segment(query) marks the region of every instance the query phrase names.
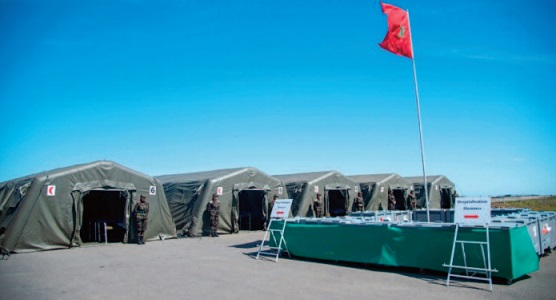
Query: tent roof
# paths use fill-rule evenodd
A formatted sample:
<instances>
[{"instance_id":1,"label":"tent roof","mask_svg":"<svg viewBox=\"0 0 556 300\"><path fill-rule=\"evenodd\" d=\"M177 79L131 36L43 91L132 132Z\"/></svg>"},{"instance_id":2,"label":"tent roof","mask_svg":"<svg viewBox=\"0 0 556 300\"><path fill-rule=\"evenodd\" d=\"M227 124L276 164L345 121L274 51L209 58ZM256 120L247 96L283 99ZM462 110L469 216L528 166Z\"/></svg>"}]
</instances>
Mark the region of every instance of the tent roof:
<instances>
[{"instance_id":1,"label":"tent roof","mask_svg":"<svg viewBox=\"0 0 556 300\"><path fill-rule=\"evenodd\" d=\"M339 172L335 171L320 171L322 172L318 172L298 173L294 174L274 175L274 176L285 183L298 182L309 182L316 181L322 178L334 175L335 174L340 174Z\"/></svg>"},{"instance_id":2,"label":"tent roof","mask_svg":"<svg viewBox=\"0 0 556 300\"><path fill-rule=\"evenodd\" d=\"M257 169L252 167L242 167L244 168L239 168L223 169L208 171L190 173L176 174L156 176L155 178L159 179L163 184L168 183L175 182L173 183L181 182L204 181L214 179L220 179L228 177L250 171L254 171L269 176Z\"/></svg>"},{"instance_id":3,"label":"tent roof","mask_svg":"<svg viewBox=\"0 0 556 300\"><path fill-rule=\"evenodd\" d=\"M395 177L396 175L401 177L401 176L395 173L390 173L386 174L369 174L357 175L347 176L350 178L354 180L358 183L372 183L383 182Z\"/></svg>"},{"instance_id":4,"label":"tent roof","mask_svg":"<svg viewBox=\"0 0 556 300\"><path fill-rule=\"evenodd\" d=\"M112 161L104 160L100 160L89 163L78 164L70 166L58 168L33 174L18 178L10 180L0 183L0 187L1 186L9 182L21 182L21 181L33 178L58 177L70 174L74 172L97 168L104 168L109 169L114 167L137 176L145 178L153 178L147 175L128 168L121 165Z\"/></svg>"},{"instance_id":5,"label":"tent roof","mask_svg":"<svg viewBox=\"0 0 556 300\"><path fill-rule=\"evenodd\" d=\"M429 175L431 176L426 176L427 183L432 183L444 180L454 185L452 181L449 180L446 176L442 175ZM414 176L410 177L404 177L413 184L422 184L423 182L423 176Z\"/></svg>"}]
</instances>

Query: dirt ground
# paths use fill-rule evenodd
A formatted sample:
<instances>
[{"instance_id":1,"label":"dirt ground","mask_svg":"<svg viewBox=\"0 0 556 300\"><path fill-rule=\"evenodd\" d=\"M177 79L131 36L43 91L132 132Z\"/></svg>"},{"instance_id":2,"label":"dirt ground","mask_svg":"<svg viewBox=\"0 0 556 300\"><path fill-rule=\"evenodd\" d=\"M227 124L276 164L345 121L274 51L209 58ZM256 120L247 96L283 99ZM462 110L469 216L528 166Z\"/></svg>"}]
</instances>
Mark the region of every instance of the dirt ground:
<instances>
[{"instance_id":1,"label":"dirt ground","mask_svg":"<svg viewBox=\"0 0 556 300\"><path fill-rule=\"evenodd\" d=\"M11 255L8 259L0 260L0 299L200 299L348 299L485 299L553 299L556 291L556 253L542 258L540 270L510 284L495 282L492 292L488 291L488 284L481 282L457 282L450 286L445 285L446 274L420 273L416 270L352 264L338 264L294 258L281 257L277 263L266 257L258 260L254 259L264 232L253 232L243 232L233 235L222 235L218 238L207 237L150 241L145 245L125 244L90 244L81 248Z\"/></svg>"}]
</instances>

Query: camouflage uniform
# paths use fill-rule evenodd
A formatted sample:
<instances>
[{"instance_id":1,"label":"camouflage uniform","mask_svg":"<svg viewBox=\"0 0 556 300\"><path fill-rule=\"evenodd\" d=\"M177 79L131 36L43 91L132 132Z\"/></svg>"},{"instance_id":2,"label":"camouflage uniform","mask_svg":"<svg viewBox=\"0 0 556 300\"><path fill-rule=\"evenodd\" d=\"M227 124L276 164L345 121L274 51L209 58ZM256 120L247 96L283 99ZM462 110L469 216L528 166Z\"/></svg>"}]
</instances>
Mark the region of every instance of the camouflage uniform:
<instances>
[{"instance_id":1,"label":"camouflage uniform","mask_svg":"<svg viewBox=\"0 0 556 300\"><path fill-rule=\"evenodd\" d=\"M143 195L140 196L140 201L135 208L135 213L134 211L135 216L138 234L138 244L144 244L144 232L146 231L147 227L148 220L149 204L150 203L146 202L146 197Z\"/></svg>"},{"instance_id":2,"label":"camouflage uniform","mask_svg":"<svg viewBox=\"0 0 556 300\"><path fill-rule=\"evenodd\" d=\"M323 217L323 204L320 198L321 194L317 194L317 198L314 201L314 203L315 217L319 218Z\"/></svg>"},{"instance_id":3,"label":"camouflage uniform","mask_svg":"<svg viewBox=\"0 0 556 300\"><path fill-rule=\"evenodd\" d=\"M396 202L395 198L391 189L389 189L388 192L388 210L395 210L396 208Z\"/></svg>"},{"instance_id":4,"label":"camouflage uniform","mask_svg":"<svg viewBox=\"0 0 556 300\"><path fill-rule=\"evenodd\" d=\"M276 200L278 199L278 195L274 195L272 200L268 203L268 208L267 215L268 216L264 217L263 228L267 228L267 227L270 223L269 221L271 218L272 211Z\"/></svg>"},{"instance_id":5,"label":"camouflage uniform","mask_svg":"<svg viewBox=\"0 0 556 300\"><path fill-rule=\"evenodd\" d=\"M364 209L364 203L363 199L362 194L361 192L358 192L356 200L356 207L357 211L363 211Z\"/></svg>"},{"instance_id":6,"label":"camouflage uniform","mask_svg":"<svg viewBox=\"0 0 556 300\"><path fill-rule=\"evenodd\" d=\"M211 223L211 231L210 235L213 237L218 237L217 231L219 222L219 209L220 203L218 200L218 195L214 194L212 199L210 203L209 201L208 208L209 216Z\"/></svg>"},{"instance_id":7,"label":"camouflage uniform","mask_svg":"<svg viewBox=\"0 0 556 300\"><path fill-rule=\"evenodd\" d=\"M414 190L411 190L408 195L407 200L408 209L409 207L411 210L415 210L416 208L416 197L413 191Z\"/></svg>"},{"instance_id":8,"label":"camouflage uniform","mask_svg":"<svg viewBox=\"0 0 556 300\"><path fill-rule=\"evenodd\" d=\"M278 198L278 195L274 195L273 199L271 201L268 206L268 211L269 217L272 212L275 202Z\"/></svg>"}]
</instances>

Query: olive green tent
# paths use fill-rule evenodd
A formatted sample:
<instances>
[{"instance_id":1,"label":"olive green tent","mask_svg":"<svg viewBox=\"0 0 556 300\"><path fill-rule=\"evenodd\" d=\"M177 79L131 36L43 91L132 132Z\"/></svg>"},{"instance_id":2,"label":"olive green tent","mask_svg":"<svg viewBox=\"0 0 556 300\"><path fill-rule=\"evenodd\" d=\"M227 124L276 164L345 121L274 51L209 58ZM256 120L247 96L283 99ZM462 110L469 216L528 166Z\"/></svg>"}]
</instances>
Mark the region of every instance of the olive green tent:
<instances>
[{"instance_id":1,"label":"olive green tent","mask_svg":"<svg viewBox=\"0 0 556 300\"><path fill-rule=\"evenodd\" d=\"M285 189L281 181L266 174L257 169L250 167L241 168L217 170L194 173L158 176L164 187L164 191L178 231L178 235L189 236L195 236L199 234L207 234L210 230L210 222L207 210L208 204L215 193L219 195L220 206L219 213L220 217L218 230L232 233L236 233L241 229L263 230L268 214L268 203L275 194L282 198L286 197Z\"/></svg>"},{"instance_id":2,"label":"olive green tent","mask_svg":"<svg viewBox=\"0 0 556 300\"><path fill-rule=\"evenodd\" d=\"M457 194L455 188L455 184L443 175L436 175L434 176L426 176L429 204L429 209L448 209L453 208L454 198ZM424 195L424 185L423 176L416 176L412 177L404 177L413 184L415 190L417 206L419 208L426 208L426 203Z\"/></svg>"},{"instance_id":3,"label":"olive green tent","mask_svg":"<svg viewBox=\"0 0 556 300\"><path fill-rule=\"evenodd\" d=\"M396 201L396 210L402 210L411 209L407 203L407 196L413 185L406 179L395 173L391 173L389 174L380 174L358 175L348 176L359 184L364 201L364 206L366 210L377 210L382 209L386 210L388 207L388 189L392 190L394 196Z\"/></svg>"},{"instance_id":4,"label":"olive green tent","mask_svg":"<svg viewBox=\"0 0 556 300\"><path fill-rule=\"evenodd\" d=\"M324 202L324 216L343 216L350 213L353 209L354 202L359 187L355 181L336 171L324 171L320 172L303 173L283 175L275 175L275 177L282 181L286 186L289 198L293 199L291 211L293 216L308 217L314 217L314 212L313 204L317 193L322 193Z\"/></svg>"},{"instance_id":5,"label":"olive green tent","mask_svg":"<svg viewBox=\"0 0 556 300\"><path fill-rule=\"evenodd\" d=\"M98 161L92 163L77 165L53 170L5 182L0 183L0 249L4 254L42 250L47 250L80 246L85 242L102 241L127 243L136 239L136 227L132 215L132 211L140 195L145 195L150 205L148 228L145 233L145 239L163 237L176 237L175 227L163 193L161 184L153 178L129 169L110 161Z\"/></svg>"}]
</instances>

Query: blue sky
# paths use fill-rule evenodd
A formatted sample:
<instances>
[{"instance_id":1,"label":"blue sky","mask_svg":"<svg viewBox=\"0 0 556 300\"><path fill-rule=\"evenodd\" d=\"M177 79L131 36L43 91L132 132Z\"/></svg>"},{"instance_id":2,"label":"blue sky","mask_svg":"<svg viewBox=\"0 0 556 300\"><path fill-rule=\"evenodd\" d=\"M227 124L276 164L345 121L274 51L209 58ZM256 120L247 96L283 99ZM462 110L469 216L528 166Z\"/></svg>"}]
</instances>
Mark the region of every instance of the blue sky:
<instances>
[{"instance_id":1,"label":"blue sky","mask_svg":"<svg viewBox=\"0 0 556 300\"><path fill-rule=\"evenodd\" d=\"M399 173L403 176L422 176L418 126L411 60L386 52L378 46L386 32L386 20L377 1L292 1L248 0L226 1L50 1L0 0L0 181L69 165L108 159L152 176L235 167L253 166L271 175L336 169L345 174ZM484 1L399 0L387 2L409 10L419 86L427 175L443 174L455 182L460 195L556 194L556 100L553 94L556 75L556 44L552 14L556 7L552 1Z\"/></svg>"}]
</instances>

